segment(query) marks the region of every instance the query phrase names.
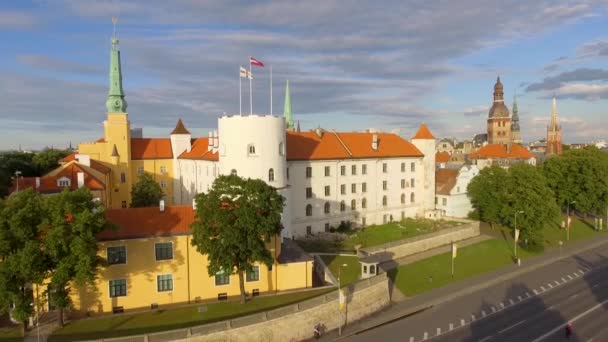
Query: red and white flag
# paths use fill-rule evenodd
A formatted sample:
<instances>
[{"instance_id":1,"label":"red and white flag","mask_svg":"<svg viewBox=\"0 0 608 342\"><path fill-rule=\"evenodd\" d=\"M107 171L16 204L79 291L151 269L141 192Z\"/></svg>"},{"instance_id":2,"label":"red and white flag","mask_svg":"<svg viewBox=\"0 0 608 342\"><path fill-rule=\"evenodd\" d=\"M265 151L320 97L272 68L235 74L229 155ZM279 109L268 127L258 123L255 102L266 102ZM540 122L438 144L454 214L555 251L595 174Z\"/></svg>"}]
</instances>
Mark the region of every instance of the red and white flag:
<instances>
[{"instance_id":1,"label":"red and white flag","mask_svg":"<svg viewBox=\"0 0 608 342\"><path fill-rule=\"evenodd\" d=\"M253 57L250 56L250 64L253 65L261 67L264 67L264 63L258 60Z\"/></svg>"},{"instance_id":2,"label":"red and white flag","mask_svg":"<svg viewBox=\"0 0 608 342\"><path fill-rule=\"evenodd\" d=\"M568 216L567 223L567 229L570 229L572 224L572 220L571 216Z\"/></svg>"}]
</instances>

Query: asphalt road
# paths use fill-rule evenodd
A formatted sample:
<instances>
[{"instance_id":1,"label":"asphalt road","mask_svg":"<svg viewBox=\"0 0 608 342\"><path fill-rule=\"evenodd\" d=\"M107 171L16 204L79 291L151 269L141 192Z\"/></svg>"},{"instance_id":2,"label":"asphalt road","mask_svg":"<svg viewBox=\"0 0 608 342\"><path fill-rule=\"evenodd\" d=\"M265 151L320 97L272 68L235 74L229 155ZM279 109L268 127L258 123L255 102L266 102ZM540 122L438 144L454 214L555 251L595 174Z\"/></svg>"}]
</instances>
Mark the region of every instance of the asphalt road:
<instances>
[{"instance_id":1,"label":"asphalt road","mask_svg":"<svg viewBox=\"0 0 608 342\"><path fill-rule=\"evenodd\" d=\"M427 340L438 341L565 341L565 324L569 321L573 323L574 331L571 341L608 341L608 250L604 246L552 264L517 278L442 304L410 317L348 337L347 341L407 341L414 342Z\"/></svg>"}]
</instances>

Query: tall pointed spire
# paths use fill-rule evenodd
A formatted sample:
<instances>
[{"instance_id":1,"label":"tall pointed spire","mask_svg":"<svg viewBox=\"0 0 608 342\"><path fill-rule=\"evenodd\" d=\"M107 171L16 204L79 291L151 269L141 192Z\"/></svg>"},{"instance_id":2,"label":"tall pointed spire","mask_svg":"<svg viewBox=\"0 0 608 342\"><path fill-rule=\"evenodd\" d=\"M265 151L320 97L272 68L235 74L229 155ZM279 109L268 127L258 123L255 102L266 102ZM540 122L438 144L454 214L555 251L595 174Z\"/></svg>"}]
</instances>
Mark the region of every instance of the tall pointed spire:
<instances>
[{"instance_id":1,"label":"tall pointed spire","mask_svg":"<svg viewBox=\"0 0 608 342\"><path fill-rule=\"evenodd\" d=\"M556 98L554 95L552 105L551 119L550 128L552 131L556 131L557 130L558 122L558 115L556 103Z\"/></svg>"},{"instance_id":2,"label":"tall pointed spire","mask_svg":"<svg viewBox=\"0 0 608 342\"><path fill-rule=\"evenodd\" d=\"M292 111L290 97L289 85L289 81L287 79L286 84L285 96L284 109L284 116L287 123L287 128L288 130L292 130L294 129L294 125Z\"/></svg>"},{"instance_id":3,"label":"tall pointed spire","mask_svg":"<svg viewBox=\"0 0 608 342\"><path fill-rule=\"evenodd\" d=\"M109 113L126 113L127 105L124 95L122 84L122 78L120 58L120 52L118 46L119 42L116 35L116 26L117 18L113 17L112 20L114 27L113 31L109 78L109 88L108 97L106 103L106 108Z\"/></svg>"},{"instance_id":4,"label":"tall pointed spire","mask_svg":"<svg viewBox=\"0 0 608 342\"><path fill-rule=\"evenodd\" d=\"M520 130L519 121L518 109L516 95L514 95L512 111L512 122L511 127L512 131L518 131Z\"/></svg>"}]
</instances>

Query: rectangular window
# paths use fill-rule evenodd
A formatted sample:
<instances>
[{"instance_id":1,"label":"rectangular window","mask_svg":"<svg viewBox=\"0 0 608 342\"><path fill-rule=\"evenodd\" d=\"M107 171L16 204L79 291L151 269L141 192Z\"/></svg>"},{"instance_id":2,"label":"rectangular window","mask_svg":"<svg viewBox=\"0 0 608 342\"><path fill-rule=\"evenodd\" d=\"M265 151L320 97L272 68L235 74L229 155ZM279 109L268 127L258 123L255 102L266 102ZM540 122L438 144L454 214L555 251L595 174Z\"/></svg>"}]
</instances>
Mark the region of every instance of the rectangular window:
<instances>
[{"instance_id":1,"label":"rectangular window","mask_svg":"<svg viewBox=\"0 0 608 342\"><path fill-rule=\"evenodd\" d=\"M383 181L382 185L383 189L383 190L387 190L387 181L385 181L387 180Z\"/></svg>"},{"instance_id":2,"label":"rectangular window","mask_svg":"<svg viewBox=\"0 0 608 342\"><path fill-rule=\"evenodd\" d=\"M406 170L406 166L405 162L402 162L401 165L401 172L405 172Z\"/></svg>"},{"instance_id":3,"label":"rectangular window","mask_svg":"<svg viewBox=\"0 0 608 342\"><path fill-rule=\"evenodd\" d=\"M250 271L246 272L246 281L249 282L259 281L259 266L253 266L253 267L252 271Z\"/></svg>"},{"instance_id":4,"label":"rectangular window","mask_svg":"<svg viewBox=\"0 0 608 342\"><path fill-rule=\"evenodd\" d=\"M121 183L124 183L122 184L126 183L126 176L124 172L123 171L120 175L121 181Z\"/></svg>"},{"instance_id":5,"label":"rectangular window","mask_svg":"<svg viewBox=\"0 0 608 342\"><path fill-rule=\"evenodd\" d=\"M415 172L415 164L413 161L411 164L411 172Z\"/></svg>"},{"instance_id":6,"label":"rectangular window","mask_svg":"<svg viewBox=\"0 0 608 342\"><path fill-rule=\"evenodd\" d=\"M356 175L357 173L357 167L356 165L352 165L351 167L351 171L352 175Z\"/></svg>"},{"instance_id":7,"label":"rectangular window","mask_svg":"<svg viewBox=\"0 0 608 342\"><path fill-rule=\"evenodd\" d=\"M340 168L341 171L340 172L341 176L346 176L346 166L342 165Z\"/></svg>"},{"instance_id":8,"label":"rectangular window","mask_svg":"<svg viewBox=\"0 0 608 342\"><path fill-rule=\"evenodd\" d=\"M119 297L128 295L127 294L126 279L118 279L116 280L110 280L109 283L109 289L110 297L114 298L115 297Z\"/></svg>"},{"instance_id":9,"label":"rectangular window","mask_svg":"<svg viewBox=\"0 0 608 342\"><path fill-rule=\"evenodd\" d=\"M312 167L306 167L306 178L311 178L312 176Z\"/></svg>"},{"instance_id":10,"label":"rectangular window","mask_svg":"<svg viewBox=\"0 0 608 342\"><path fill-rule=\"evenodd\" d=\"M127 202L126 201L122 201L121 204L121 208L127 208Z\"/></svg>"},{"instance_id":11,"label":"rectangular window","mask_svg":"<svg viewBox=\"0 0 608 342\"><path fill-rule=\"evenodd\" d=\"M325 232L329 232L330 230L330 225L329 223L325 223Z\"/></svg>"},{"instance_id":12,"label":"rectangular window","mask_svg":"<svg viewBox=\"0 0 608 342\"><path fill-rule=\"evenodd\" d=\"M361 184L361 189L362 193L366 193L367 189L366 183L365 182Z\"/></svg>"},{"instance_id":13,"label":"rectangular window","mask_svg":"<svg viewBox=\"0 0 608 342\"><path fill-rule=\"evenodd\" d=\"M287 168L286 171L287 180L289 180L289 168Z\"/></svg>"},{"instance_id":14,"label":"rectangular window","mask_svg":"<svg viewBox=\"0 0 608 342\"><path fill-rule=\"evenodd\" d=\"M165 275L158 275L157 278L157 290L158 292L162 292L173 291L173 279L172 274L167 274Z\"/></svg>"},{"instance_id":15,"label":"rectangular window","mask_svg":"<svg viewBox=\"0 0 608 342\"><path fill-rule=\"evenodd\" d=\"M306 198L312 198L312 189L311 187L307 187L306 190Z\"/></svg>"},{"instance_id":16,"label":"rectangular window","mask_svg":"<svg viewBox=\"0 0 608 342\"><path fill-rule=\"evenodd\" d=\"M346 194L346 186L345 184L341 184L340 188L341 190L341 194L344 195Z\"/></svg>"},{"instance_id":17,"label":"rectangular window","mask_svg":"<svg viewBox=\"0 0 608 342\"><path fill-rule=\"evenodd\" d=\"M162 189L166 188L166 181L162 180L160 182L160 186Z\"/></svg>"},{"instance_id":18,"label":"rectangular window","mask_svg":"<svg viewBox=\"0 0 608 342\"><path fill-rule=\"evenodd\" d=\"M140 176L144 173L144 168L143 166L139 166L137 169L137 175Z\"/></svg>"},{"instance_id":19,"label":"rectangular window","mask_svg":"<svg viewBox=\"0 0 608 342\"><path fill-rule=\"evenodd\" d=\"M415 180L413 177L410 182L410 185L412 188L415 187Z\"/></svg>"},{"instance_id":20,"label":"rectangular window","mask_svg":"<svg viewBox=\"0 0 608 342\"><path fill-rule=\"evenodd\" d=\"M388 168L387 163L383 163L382 166L382 171L383 173L387 173L388 172Z\"/></svg>"},{"instance_id":21,"label":"rectangular window","mask_svg":"<svg viewBox=\"0 0 608 342\"><path fill-rule=\"evenodd\" d=\"M107 247L107 261L109 265L124 264L126 264L126 246L115 246L111 247Z\"/></svg>"},{"instance_id":22,"label":"rectangular window","mask_svg":"<svg viewBox=\"0 0 608 342\"><path fill-rule=\"evenodd\" d=\"M224 272L224 271L220 271L215 274L215 284L216 286L227 285L230 283L230 274Z\"/></svg>"},{"instance_id":23,"label":"rectangular window","mask_svg":"<svg viewBox=\"0 0 608 342\"><path fill-rule=\"evenodd\" d=\"M167 242L163 243L156 243L155 246L155 256L157 261L164 260L168 260L173 259L173 248L172 250L173 245L172 242Z\"/></svg>"},{"instance_id":24,"label":"rectangular window","mask_svg":"<svg viewBox=\"0 0 608 342\"><path fill-rule=\"evenodd\" d=\"M312 227L310 226L306 226L306 234L308 235L312 235Z\"/></svg>"},{"instance_id":25,"label":"rectangular window","mask_svg":"<svg viewBox=\"0 0 608 342\"><path fill-rule=\"evenodd\" d=\"M325 166L324 170L325 174L326 177L330 176L330 168L329 166Z\"/></svg>"},{"instance_id":26,"label":"rectangular window","mask_svg":"<svg viewBox=\"0 0 608 342\"><path fill-rule=\"evenodd\" d=\"M167 170L166 166L160 166L160 170L161 174L163 174L167 173Z\"/></svg>"},{"instance_id":27,"label":"rectangular window","mask_svg":"<svg viewBox=\"0 0 608 342\"><path fill-rule=\"evenodd\" d=\"M356 193L356 184L354 183L352 184L351 185L351 193Z\"/></svg>"},{"instance_id":28,"label":"rectangular window","mask_svg":"<svg viewBox=\"0 0 608 342\"><path fill-rule=\"evenodd\" d=\"M325 196L330 196L330 186L325 186Z\"/></svg>"},{"instance_id":29,"label":"rectangular window","mask_svg":"<svg viewBox=\"0 0 608 342\"><path fill-rule=\"evenodd\" d=\"M443 198L442 201L442 205L445 206L447 205L447 198Z\"/></svg>"},{"instance_id":30,"label":"rectangular window","mask_svg":"<svg viewBox=\"0 0 608 342\"><path fill-rule=\"evenodd\" d=\"M365 175L367 174L367 166L368 165L364 164L362 166L362 174Z\"/></svg>"},{"instance_id":31,"label":"rectangular window","mask_svg":"<svg viewBox=\"0 0 608 342\"><path fill-rule=\"evenodd\" d=\"M406 183L405 179L401 179L401 187L402 189L406 187Z\"/></svg>"}]
</instances>

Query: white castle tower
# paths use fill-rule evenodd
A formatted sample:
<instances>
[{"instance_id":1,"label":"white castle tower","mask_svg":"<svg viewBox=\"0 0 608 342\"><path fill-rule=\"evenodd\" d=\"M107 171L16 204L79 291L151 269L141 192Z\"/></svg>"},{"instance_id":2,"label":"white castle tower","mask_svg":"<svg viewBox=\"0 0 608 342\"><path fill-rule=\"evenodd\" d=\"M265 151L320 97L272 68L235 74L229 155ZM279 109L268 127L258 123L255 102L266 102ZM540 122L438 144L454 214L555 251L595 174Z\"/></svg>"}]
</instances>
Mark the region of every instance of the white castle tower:
<instances>
[{"instance_id":1,"label":"white castle tower","mask_svg":"<svg viewBox=\"0 0 608 342\"><path fill-rule=\"evenodd\" d=\"M435 151L436 145L434 137L426 125L423 122L416 134L411 141L424 155L422 162L422 169L417 171L418 178L423 180L422 202L421 211L418 215L421 216L426 216L426 212L435 208Z\"/></svg>"}]
</instances>

